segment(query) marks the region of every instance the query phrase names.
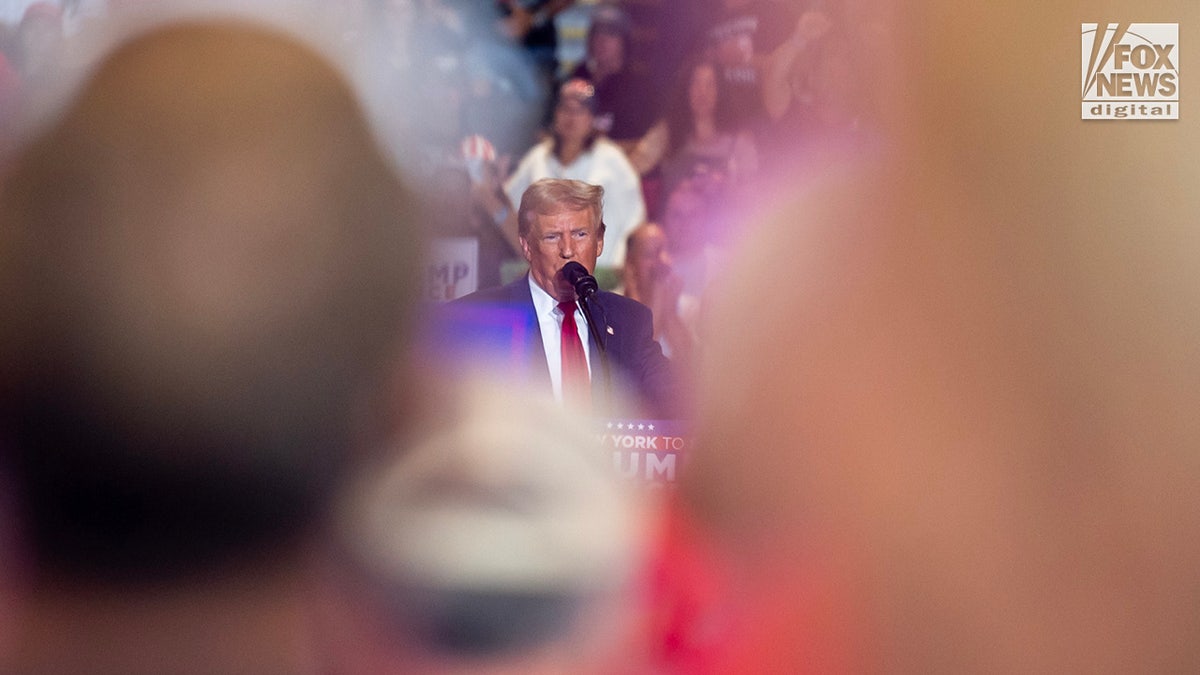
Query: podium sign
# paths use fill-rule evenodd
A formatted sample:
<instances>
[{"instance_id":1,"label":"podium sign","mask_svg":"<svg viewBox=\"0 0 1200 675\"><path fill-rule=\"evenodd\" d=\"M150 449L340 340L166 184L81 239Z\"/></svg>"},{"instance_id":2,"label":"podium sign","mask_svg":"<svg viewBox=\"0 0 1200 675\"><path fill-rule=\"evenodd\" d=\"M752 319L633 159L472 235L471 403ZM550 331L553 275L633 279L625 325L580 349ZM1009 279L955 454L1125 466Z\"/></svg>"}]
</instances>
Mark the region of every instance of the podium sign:
<instances>
[{"instance_id":1,"label":"podium sign","mask_svg":"<svg viewBox=\"0 0 1200 675\"><path fill-rule=\"evenodd\" d=\"M648 485L664 485L676 482L686 463L690 440L685 434L680 422L672 420L613 420L602 423L600 441L604 451L611 454L614 469L622 478Z\"/></svg>"}]
</instances>

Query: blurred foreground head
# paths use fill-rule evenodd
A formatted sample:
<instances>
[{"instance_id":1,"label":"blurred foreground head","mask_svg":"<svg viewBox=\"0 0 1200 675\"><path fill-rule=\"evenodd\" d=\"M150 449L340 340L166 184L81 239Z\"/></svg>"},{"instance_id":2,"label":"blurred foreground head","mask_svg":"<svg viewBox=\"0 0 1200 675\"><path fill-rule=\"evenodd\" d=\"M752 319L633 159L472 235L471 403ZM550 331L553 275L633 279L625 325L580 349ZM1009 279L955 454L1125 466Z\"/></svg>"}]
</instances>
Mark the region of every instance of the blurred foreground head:
<instances>
[{"instance_id":1,"label":"blurred foreground head","mask_svg":"<svg viewBox=\"0 0 1200 675\"><path fill-rule=\"evenodd\" d=\"M364 473L347 495L339 512L347 560L361 582L349 599L349 618L326 630L346 673L393 672L384 662L423 673L561 672L565 673L626 672L615 664L634 659L628 639L639 625L634 601L649 516L648 503L616 474L588 419L566 410L549 396L502 378L473 375L459 379L445 378L425 391L428 409L413 426L400 458ZM374 628L356 633L387 637L356 645L352 625L365 619Z\"/></svg>"},{"instance_id":2,"label":"blurred foreground head","mask_svg":"<svg viewBox=\"0 0 1200 675\"><path fill-rule=\"evenodd\" d=\"M411 205L377 149L352 92L337 72L313 51L283 34L246 24L212 20L157 28L128 40L103 61L59 121L19 157L6 183L0 235L0 292L5 326L0 329L0 439L15 480L24 532L38 572L82 580L147 582L276 554L312 525L352 449L369 441L374 401L404 334L414 252Z\"/></svg>"},{"instance_id":3,"label":"blurred foreground head","mask_svg":"<svg viewBox=\"0 0 1200 675\"><path fill-rule=\"evenodd\" d=\"M834 574L833 591L856 616L851 651L863 670L896 672L1055 672L1192 671L1200 667L1200 453L1200 284L1195 283L1200 251L1195 159L1200 153L1200 116L1186 111L1174 122L1084 122L1079 117L1080 17L1076 3L956 5L931 1L893 20L894 56L874 80L890 103L878 152L839 156L793 185L793 196L749 238L712 306L698 443L687 493L728 549L736 552L759 599L779 596L788 576L763 573L773 562L796 576L796 561L821 557ZM1179 23L1184 40L1200 16L1194 3L1150 2L1138 14ZM772 642L773 672L795 672L802 635ZM1183 46L1179 72L1197 72L1200 51Z\"/></svg>"}]
</instances>

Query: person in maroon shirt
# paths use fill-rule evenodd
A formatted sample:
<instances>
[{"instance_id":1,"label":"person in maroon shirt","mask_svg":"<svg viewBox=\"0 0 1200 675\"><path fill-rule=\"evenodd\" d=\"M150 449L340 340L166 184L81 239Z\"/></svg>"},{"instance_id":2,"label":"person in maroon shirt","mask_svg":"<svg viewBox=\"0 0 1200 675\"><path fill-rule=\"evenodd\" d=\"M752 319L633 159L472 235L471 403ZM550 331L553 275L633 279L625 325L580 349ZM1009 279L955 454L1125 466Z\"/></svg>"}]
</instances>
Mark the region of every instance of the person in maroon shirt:
<instances>
[{"instance_id":1,"label":"person in maroon shirt","mask_svg":"<svg viewBox=\"0 0 1200 675\"><path fill-rule=\"evenodd\" d=\"M653 123L657 111L649 94L648 81L644 74L638 71L630 60L629 43L632 26L629 16L619 7L604 4L597 7L592 13L587 40L587 51L585 60L577 66L571 76L589 81L595 88L596 126L627 152Z\"/></svg>"}]
</instances>

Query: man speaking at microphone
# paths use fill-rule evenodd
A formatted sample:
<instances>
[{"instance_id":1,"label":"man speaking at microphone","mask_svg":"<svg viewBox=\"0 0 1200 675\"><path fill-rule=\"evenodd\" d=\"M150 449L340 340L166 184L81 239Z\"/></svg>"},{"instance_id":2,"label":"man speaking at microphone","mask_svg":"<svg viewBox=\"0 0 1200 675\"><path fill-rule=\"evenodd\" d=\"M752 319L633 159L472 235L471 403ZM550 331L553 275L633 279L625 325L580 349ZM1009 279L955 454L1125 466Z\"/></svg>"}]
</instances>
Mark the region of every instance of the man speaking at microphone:
<instances>
[{"instance_id":1,"label":"man speaking at microphone","mask_svg":"<svg viewBox=\"0 0 1200 675\"><path fill-rule=\"evenodd\" d=\"M533 381L546 383L560 402L599 414L633 413L649 418L676 418L682 407L670 363L653 337L653 323L650 309L621 295L595 289L595 280L590 276L604 247L602 213L603 187L575 180L545 179L534 182L523 194L518 209L518 234L522 254L529 264L529 274L503 287L482 290L456 301L455 307L486 305L512 310L527 330L527 374ZM620 400L630 401L635 410L621 410ZM584 302L576 289L588 296ZM588 325L588 313L595 324Z\"/></svg>"}]
</instances>

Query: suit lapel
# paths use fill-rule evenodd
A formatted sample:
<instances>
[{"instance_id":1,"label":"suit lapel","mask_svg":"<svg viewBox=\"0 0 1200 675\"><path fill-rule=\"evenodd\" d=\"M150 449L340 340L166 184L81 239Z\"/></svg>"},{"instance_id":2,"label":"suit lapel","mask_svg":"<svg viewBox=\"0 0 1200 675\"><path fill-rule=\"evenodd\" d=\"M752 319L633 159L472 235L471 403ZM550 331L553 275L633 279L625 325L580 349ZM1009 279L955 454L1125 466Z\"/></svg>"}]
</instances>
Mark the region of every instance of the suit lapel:
<instances>
[{"instance_id":1,"label":"suit lapel","mask_svg":"<svg viewBox=\"0 0 1200 675\"><path fill-rule=\"evenodd\" d=\"M512 301L514 306L524 307L528 313L527 334L526 338L530 363L530 371L533 384L544 387L548 392L551 388L550 374L539 321L533 301L528 274L520 278L509 286Z\"/></svg>"},{"instance_id":2,"label":"suit lapel","mask_svg":"<svg viewBox=\"0 0 1200 675\"><path fill-rule=\"evenodd\" d=\"M590 329L588 333L589 345L589 359L592 377L591 381L594 400L598 401L607 395L606 386L604 382L603 364L600 357L600 349ZM594 316L597 322L597 333L607 349L613 334L611 325L606 322L608 313L601 299L601 293L597 293L593 297L592 307Z\"/></svg>"}]
</instances>

